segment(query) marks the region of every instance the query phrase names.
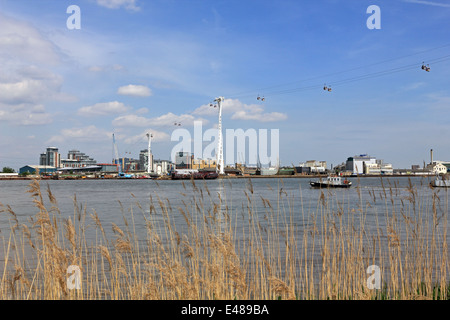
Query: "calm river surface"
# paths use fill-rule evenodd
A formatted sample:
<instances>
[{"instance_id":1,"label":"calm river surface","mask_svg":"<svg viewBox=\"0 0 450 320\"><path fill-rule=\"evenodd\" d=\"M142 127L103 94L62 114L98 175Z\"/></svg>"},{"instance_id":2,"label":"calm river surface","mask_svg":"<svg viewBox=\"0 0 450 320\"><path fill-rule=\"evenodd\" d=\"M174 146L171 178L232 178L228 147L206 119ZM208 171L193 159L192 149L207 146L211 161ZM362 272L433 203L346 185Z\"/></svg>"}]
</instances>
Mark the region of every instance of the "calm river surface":
<instances>
[{"instance_id":1,"label":"calm river surface","mask_svg":"<svg viewBox=\"0 0 450 320\"><path fill-rule=\"evenodd\" d=\"M445 235L445 241L441 236L437 251L442 249L442 241L448 243L448 189L430 189L429 184L431 177L366 177L362 178L350 178L354 185L349 189L318 190L310 188L308 178L238 178L201 181L158 180L137 179L111 180L49 180L40 182L42 192L47 209L52 207L47 195L47 185L57 201L61 217L76 220L74 198L81 211L86 210L86 231L83 236L92 246L96 245L99 234L91 215L95 210L109 240L115 236L113 229L114 224L123 229L128 223L141 243L145 244L147 235L146 219L159 222L163 236L167 232L163 222L165 209L180 236L187 232L186 222L181 212L188 212L193 221L202 222L202 214L220 211L232 219L230 226L237 226L236 241L249 236L241 227L246 228L249 222L249 212L264 226L269 227L267 216L277 217L275 227L282 235L284 219L277 220L279 216L286 217L289 225L300 248L304 234L310 234L312 229L321 231L321 225L324 215L333 219L338 215L343 217L344 225L349 221L358 229L362 220L365 234L377 235L378 230L382 230L384 244L387 243L387 223L394 212L399 220L407 218L416 219L418 213L421 222L430 231L421 233L427 238L434 234L433 230L434 222L438 220L440 236ZM8 210L13 210L20 224L31 226L30 218L34 217L39 210L34 206L32 195L28 193L30 181L5 181L0 181L0 243L0 265L4 262L8 246L11 227L14 223ZM312 261L320 267L320 253L317 249ZM285 240L281 237L277 240L282 249ZM400 227L400 238L405 237L405 229ZM320 244L320 234L314 241ZM367 241L371 241L371 236L367 236Z\"/></svg>"},{"instance_id":2,"label":"calm river surface","mask_svg":"<svg viewBox=\"0 0 450 320\"><path fill-rule=\"evenodd\" d=\"M182 181L135 179L125 180L57 180L41 181L41 189L45 200L50 206L47 195L47 184L58 202L58 207L62 216L66 218L74 216L74 196L80 207L86 208L88 217L95 210L106 231L111 229L107 226L113 223L120 226L124 224L124 216L129 217L132 209L137 232L145 229L143 215L149 215L152 202L158 211L158 199L169 205L178 217L178 207L192 206L195 198L200 198L201 193L195 189L191 181ZM227 209L237 216L248 207L248 195L251 199L251 206L255 212L265 212L263 198L270 201L272 208L290 212L299 224L308 217L317 213L320 203L319 199L322 191L310 188L308 178L258 178L250 179L240 178L203 181L195 180L195 186L206 196L208 190L211 198L202 202L205 207L212 206L213 201L219 203L219 196L226 203ZM396 205L406 202L411 193L407 190L411 183L417 192L417 200L427 207L432 205L432 191L428 185L431 178L425 177L391 177L387 178L371 177L350 178L354 185L349 189L336 189L324 192L332 208L341 204L345 211L361 208L366 212L366 225L373 225L378 217L379 227L383 226L385 213L392 205L391 198L395 199ZM4 206L9 205L16 214L20 223L24 223L37 212L32 201L31 193L27 193L30 181L6 181L0 181L0 203ZM10 226L9 213L0 213L0 230L3 237ZM447 202L448 198L446 189L439 190L441 211L448 210ZM382 198L386 191L388 197ZM180 218L180 224L184 219Z\"/></svg>"}]
</instances>

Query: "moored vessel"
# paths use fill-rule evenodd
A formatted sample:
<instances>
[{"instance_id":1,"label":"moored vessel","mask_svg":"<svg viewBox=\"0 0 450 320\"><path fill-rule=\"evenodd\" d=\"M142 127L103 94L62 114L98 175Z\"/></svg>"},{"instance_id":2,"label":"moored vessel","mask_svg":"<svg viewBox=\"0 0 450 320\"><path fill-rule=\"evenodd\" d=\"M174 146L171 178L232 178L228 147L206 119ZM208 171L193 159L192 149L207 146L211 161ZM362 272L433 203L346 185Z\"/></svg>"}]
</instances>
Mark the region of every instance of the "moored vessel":
<instances>
[{"instance_id":1,"label":"moored vessel","mask_svg":"<svg viewBox=\"0 0 450 320\"><path fill-rule=\"evenodd\" d=\"M341 176L340 176L331 175L326 178L326 180L321 178L317 180L313 181L310 181L310 186L314 188L347 188L351 187L352 183L353 182L349 181L346 177L343 181Z\"/></svg>"},{"instance_id":2,"label":"moored vessel","mask_svg":"<svg viewBox=\"0 0 450 320\"><path fill-rule=\"evenodd\" d=\"M439 175L441 176L436 176L436 178L430 182L430 185L433 187L450 187L450 181L446 175Z\"/></svg>"},{"instance_id":3,"label":"moored vessel","mask_svg":"<svg viewBox=\"0 0 450 320\"><path fill-rule=\"evenodd\" d=\"M172 180L185 180L196 179L194 180L203 179L214 179L218 178L218 173L214 171L208 171L188 170L176 170L172 172L171 177Z\"/></svg>"}]
</instances>

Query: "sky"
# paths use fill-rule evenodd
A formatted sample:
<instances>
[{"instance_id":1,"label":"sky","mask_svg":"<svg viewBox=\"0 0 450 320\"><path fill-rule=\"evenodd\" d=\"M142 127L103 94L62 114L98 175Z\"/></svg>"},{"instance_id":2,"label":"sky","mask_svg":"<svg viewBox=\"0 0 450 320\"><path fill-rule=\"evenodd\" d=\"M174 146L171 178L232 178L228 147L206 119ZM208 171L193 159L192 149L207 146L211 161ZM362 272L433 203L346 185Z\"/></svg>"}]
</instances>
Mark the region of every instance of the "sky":
<instances>
[{"instance_id":1,"label":"sky","mask_svg":"<svg viewBox=\"0 0 450 320\"><path fill-rule=\"evenodd\" d=\"M63 159L69 150L78 149L101 163L111 163L114 133L120 157L139 158L139 151L147 148L146 132L153 133L152 152L156 159L170 159L172 151L179 141L171 141L175 130L186 130L194 135L194 123L201 121L203 131L217 127L218 111L208 105L217 97L223 96L223 130L266 130L279 132L279 163L284 166L297 165L308 160L327 161L328 167L340 164L353 155L368 154L392 164L394 168L408 168L430 162L430 148L434 153L434 160L450 161L450 85L450 1L392 0L375 1L355 0L118 0L0 0L0 168L8 166L18 170L21 166L39 164L39 155L48 147L58 147ZM233 162L249 156L236 154ZM68 10L72 4L78 6L79 12ZM372 5L378 6L379 12L367 10ZM422 64L429 65L430 72L421 69ZM324 86L331 87L332 91L323 90Z\"/></svg>"}]
</instances>

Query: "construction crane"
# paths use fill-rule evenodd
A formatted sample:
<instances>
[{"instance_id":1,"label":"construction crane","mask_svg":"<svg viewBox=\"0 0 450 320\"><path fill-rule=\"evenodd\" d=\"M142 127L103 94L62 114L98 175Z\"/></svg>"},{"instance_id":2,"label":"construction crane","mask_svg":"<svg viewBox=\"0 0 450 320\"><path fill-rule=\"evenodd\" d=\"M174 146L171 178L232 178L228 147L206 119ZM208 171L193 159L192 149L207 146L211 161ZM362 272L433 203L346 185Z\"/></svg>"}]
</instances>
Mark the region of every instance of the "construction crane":
<instances>
[{"instance_id":1,"label":"construction crane","mask_svg":"<svg viewBox=\"0 0 450 320\"><path fill-rule=\"evenodd\" d=\"M147 131L146 135L148 139L148 154L147 161L148 159L147 168L147 173L149 173L153 172L152 160L151 149L151 139L153 138L153 134L148 132Z\"/></svg>"},{"instance_id":2,"label":"construction crane","mask_svg":"<svg viewBox=\"0 0 450 320\"><path fill-rule=\"evenodd\" d=\"M115 136L113 133L113 145L114 155L117 162L118 160L118 177L121 178L132 178L133 176L133 175L125 173L122 171L122 167L120 161L117 145L115 140ZM128 167L127 170L128 172ZM113 161L114 163L114 160Z\"/></svg>"}]
</instances>

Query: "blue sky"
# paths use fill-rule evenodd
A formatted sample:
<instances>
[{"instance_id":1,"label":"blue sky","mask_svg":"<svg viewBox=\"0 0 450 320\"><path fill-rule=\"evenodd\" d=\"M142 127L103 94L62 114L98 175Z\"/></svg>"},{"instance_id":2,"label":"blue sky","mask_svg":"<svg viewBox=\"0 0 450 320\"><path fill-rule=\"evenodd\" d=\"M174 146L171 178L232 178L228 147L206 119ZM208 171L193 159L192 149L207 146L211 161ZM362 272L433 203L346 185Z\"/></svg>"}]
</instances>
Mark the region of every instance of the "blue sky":
<instances>
[{"instance_id":1,"label":"blue sky","mask_svg":"<svg viewBox=\"0 0 450 320\"><path fill-rule=\"evenodd\" d=\"M112 157L112 133L115 133L120 155L138 158L139 151L146 148L146 131L154 133L152 147L155 157L167 159L177 142L170 141L174 122L181 122L184 129L193 130L193 121L202 121L205 130L216 125L217 117L207 106L215 97L225 96L223 128L238 129L280 129L280 161L282 165L298 164L307 160L324 160L336 166L355 154L367 153L401 168L429 161L429 150L433 148L435 160L450 161L450 96L448 80L450 73L450 2L442 0L431 1L409 0L370 1L360 0L275 1L263 0L204 0L98 0L62 1L0 0L0 167L10 166L16 169L24 165L38 163L39 155L48 146L57 146L65 159L68 150L77 149L102 162L110 162ZM81 8L81 30L69 30L66 25L68 7L74 4ZM381 8L381 29L370 30L365 23L370 16L366 11L371 4ZM431 72L425 72L420 68L423 61L430 64ZM322 90L324 83L331 85L332 93ZM264 103L255 99L259 95L266 97Z\"/></svg>"}]
</instances>

